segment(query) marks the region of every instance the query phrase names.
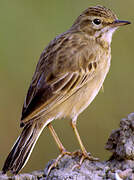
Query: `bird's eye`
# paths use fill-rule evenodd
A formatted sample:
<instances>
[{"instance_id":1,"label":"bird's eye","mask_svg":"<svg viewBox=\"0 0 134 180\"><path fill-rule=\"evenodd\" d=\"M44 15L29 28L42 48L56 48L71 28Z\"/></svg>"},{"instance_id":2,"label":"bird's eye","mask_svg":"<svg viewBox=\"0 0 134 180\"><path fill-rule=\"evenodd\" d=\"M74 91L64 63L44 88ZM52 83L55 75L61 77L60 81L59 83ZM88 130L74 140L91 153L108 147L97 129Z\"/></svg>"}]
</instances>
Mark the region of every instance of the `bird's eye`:
<instances>
[{"instance_id":1,"label":"bird's eye","mask_svg":"<svg viewBox=\"0 0 134 180\"><path fill-rule=\"evenodd\" d=\"M93 22L94 24L99 25L101 24L101 20L99 19L94 19Z\"/></svg>"}]
</instances>

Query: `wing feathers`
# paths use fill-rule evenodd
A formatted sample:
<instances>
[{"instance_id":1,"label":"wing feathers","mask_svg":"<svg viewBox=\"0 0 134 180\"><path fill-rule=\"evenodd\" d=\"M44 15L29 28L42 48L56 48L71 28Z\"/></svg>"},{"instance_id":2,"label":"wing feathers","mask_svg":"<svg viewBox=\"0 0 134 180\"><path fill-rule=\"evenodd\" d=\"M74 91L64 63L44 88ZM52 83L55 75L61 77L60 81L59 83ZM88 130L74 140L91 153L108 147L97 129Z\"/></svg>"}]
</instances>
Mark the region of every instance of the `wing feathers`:
<instances>
[{"instance_id":1,"label":"wing feathers","mask_svg":"<svg viewBox=\"0 0 134 180\"><path fill-rule=\"evenodd\" d=\"M49 45L44 51L41 56L38 64L31 84L29 88L22 112L22 116L21 121L25 123L32 119L37 118L49 112L58 105L63 102L80 88L88 81L94 76L95 70L96 64L92 66L93 58L89 58L90 56L90 51L86 45L88 44L86 40L79 39L78 47L73 45L73 43L76 37L75 34L73 36L68 34L63 34L49 44ZM59 50L56 48L60 41L64 41L66 39L64 45L61 45ZM67 36L69 38L64 38ZM81 45L84 43L84 46ZM82 51L86 49L86 51ZM88 56L87 54L88 51Z\"/></svg>"}]
</instances>

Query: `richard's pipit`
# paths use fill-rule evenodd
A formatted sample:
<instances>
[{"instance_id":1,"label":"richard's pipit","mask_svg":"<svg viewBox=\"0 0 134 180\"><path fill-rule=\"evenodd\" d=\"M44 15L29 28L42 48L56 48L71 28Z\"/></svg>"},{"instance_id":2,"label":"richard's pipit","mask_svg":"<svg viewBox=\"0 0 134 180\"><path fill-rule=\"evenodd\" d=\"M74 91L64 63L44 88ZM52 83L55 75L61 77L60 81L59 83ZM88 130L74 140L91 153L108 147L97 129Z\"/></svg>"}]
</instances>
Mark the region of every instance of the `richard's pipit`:
<instances>
[{"instance_id":1,"label":"richard's pipit","mask_svg":"<svg viewBox=\"0 0 134 180\"><path fill-rule=\"evenodd\" d=\"M96 6L94 7L90 7L83 12L76 20L70 29L58 36L46 47L41 55L38 63L23 106L21 121L21 127L23 127L22 133L21 133L6 160L3 169L3 173L6 173L9 169L13 174L17 174L20 171L27 161L33 149L36 142L44 127L48 126L59 148L61 153L57 160L64 154L72 154L65 150L51 124L50 123L55 119L68 117L72 119L71 124L80 145L82 153L81 163L86 158L93 160L95 159L88 154L81 140L76 127L77 116L90 104L98 93L110 68L111 52L110 43L111 45L112 35L119 26L130 24L130 22L118 20L115 14L111 10L101 6Z\"/></svg>"}]
</instances>

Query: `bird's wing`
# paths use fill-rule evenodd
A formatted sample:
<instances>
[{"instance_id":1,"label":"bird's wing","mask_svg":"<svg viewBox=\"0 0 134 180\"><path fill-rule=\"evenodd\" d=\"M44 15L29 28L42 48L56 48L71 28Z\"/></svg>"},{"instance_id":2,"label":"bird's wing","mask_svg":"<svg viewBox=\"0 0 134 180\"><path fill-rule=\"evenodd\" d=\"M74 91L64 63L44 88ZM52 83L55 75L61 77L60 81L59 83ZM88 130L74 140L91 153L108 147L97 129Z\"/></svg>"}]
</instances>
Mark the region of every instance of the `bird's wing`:
<instances>
[{"instance_id":1,"label":"bird's wing","mask_svg":"<svg viewBox=\"0 0 134 180\"><path fill-rule=\"evenodd\" d=\"M84 43L78 43L78 47L72 45L72 38L70 43L69 39L64 38L60 39L60 44L59 41L57 47L55 47L55 43L56 39L52 42L50 44L43 52L37 65L36 70L34 75L30 86L23 106L22 115L21 121L25 123L26 122L34 118L38 118L39 117L46 112L48 112L71 96L77 91L88 81L94 77L95 71L95 66L90 56L85 53L86 44L84 48ZM72 46L67 49L66 45L67 46Z\"/></svg>"}]
</instances>

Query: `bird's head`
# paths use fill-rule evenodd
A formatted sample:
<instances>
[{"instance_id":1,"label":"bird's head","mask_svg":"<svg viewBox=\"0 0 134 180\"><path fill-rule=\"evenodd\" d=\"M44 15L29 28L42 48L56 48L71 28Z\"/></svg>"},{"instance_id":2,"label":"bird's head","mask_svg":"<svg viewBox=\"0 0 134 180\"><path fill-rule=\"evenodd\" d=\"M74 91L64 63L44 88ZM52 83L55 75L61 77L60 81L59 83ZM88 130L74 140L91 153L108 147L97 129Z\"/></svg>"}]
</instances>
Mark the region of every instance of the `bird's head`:
<instances>
[{"instance_id":1,"label":"bird's head","mask_svg":"<svg viewBox=\"0 0 134 180\"><path fill-rule=\"evenodd\" d=\"M93 6L95 7L90 7L88 8L77 18L72 27L74 27L80 30L81 31L85 32L87 34L91 37L96 38L101 38L109 43L111 43L112 37L112 35L116 29L120 26L126 25L131 23L128 21L122 21L118 20L117 16L109 9L106 8L102 6Z\"/></svg>"}]
</instances>

